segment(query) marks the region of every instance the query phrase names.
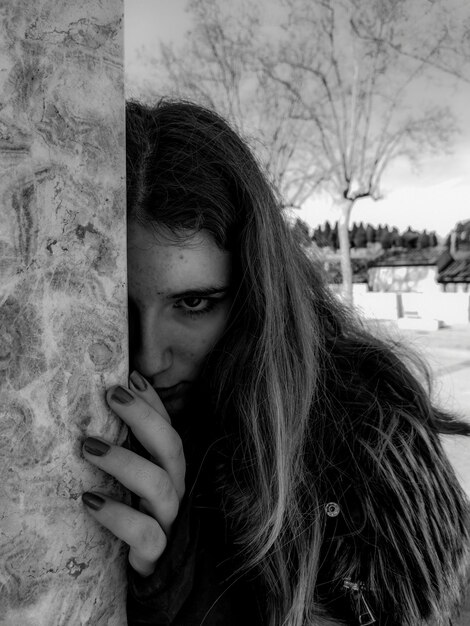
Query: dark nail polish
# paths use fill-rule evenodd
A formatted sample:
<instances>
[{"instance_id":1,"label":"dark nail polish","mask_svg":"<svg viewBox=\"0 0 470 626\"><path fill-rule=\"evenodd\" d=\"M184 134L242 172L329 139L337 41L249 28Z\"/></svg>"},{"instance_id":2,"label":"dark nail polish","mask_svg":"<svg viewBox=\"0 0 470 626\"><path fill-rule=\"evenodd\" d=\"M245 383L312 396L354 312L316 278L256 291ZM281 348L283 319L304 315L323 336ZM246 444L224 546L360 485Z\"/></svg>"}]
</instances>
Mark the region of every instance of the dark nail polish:
<instances>
[{"instance_id":1,"label":"dark nail polish","mask_svg":"<svg viewBox=\"0 0 470 626\"><path fill-rule=\"evenodd\" d=\"M121 404L126 404L131 402L134 398L132 394L128 390L121 386L117 386L113 391L111 397L113 400Z\"/></svg>"},{"instance_id":2,"label":"dark nail polish","mask_svg":"<svg viewBox=\"0 0 470 626\"><path fill-rule=\"evenodd\" d=\"M83 502L89 507L94 510L100 510L103 506L105 504L105 500L101 497L93 493L89 492L85 492L82 496Z\"/></svg>"},{"instance_id":3,"label":"dark nail polish","mask_svg":"<svg viewBox=\"0 0 470 626\"><path fill-rule=\"evenodd\" d=\"M130 379L134 386L140 391L145 391L147 388L147 384L145 380L138 372L134 370L130 375Z\"/></svg>"},{"instance_id":4,"label":"dark nail polish","mask_svg":"<svg viewBox=\"0 0 470 626\"><path fill-rule=\"evenodd\" d=\"M110 449L110 447L107 443L92 437L90 437L85 440L83 448L92 455L101 456L105 455Z\"/></svg>"}]
</instances>

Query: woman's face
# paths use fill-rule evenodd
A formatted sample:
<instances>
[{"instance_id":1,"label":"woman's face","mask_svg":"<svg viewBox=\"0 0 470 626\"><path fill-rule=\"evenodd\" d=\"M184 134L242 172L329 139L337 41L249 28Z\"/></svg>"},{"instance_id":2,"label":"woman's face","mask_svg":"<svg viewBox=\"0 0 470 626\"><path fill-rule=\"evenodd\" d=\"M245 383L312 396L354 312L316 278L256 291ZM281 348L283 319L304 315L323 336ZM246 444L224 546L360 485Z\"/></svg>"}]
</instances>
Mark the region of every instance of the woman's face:
<instances>
[{"instance_id":1,"label":"woman's face","mask_svg":"<svg viewBox=\"0 0 470 626\"><path fill-rule=\"evenodd\" d=\"M201 370L205 358L221 336L227 323L231 302L229 291L231 267L230 254L218 247L210 234L206 231L190 234L181 243L165 238L164 229L159 231L153 226L145 227L131 221L128 231L128 268L131 365L148 379L161 398L170 416L175 416L184 410L189 393Z\"/></svg>"}]
</instances>

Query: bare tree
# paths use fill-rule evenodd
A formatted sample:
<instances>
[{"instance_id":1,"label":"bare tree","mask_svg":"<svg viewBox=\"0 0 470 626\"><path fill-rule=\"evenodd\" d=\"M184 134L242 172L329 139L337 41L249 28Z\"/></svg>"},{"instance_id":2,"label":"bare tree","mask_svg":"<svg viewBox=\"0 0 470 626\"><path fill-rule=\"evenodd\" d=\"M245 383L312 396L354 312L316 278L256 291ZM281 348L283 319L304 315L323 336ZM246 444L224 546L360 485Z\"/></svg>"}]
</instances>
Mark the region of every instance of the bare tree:
<instances>
[{"instance_id":1,"label":"bare tree","mask_svg":"<svg viewBox=\"0 0 470 626\"><path fill-rule=\"evenodd\" d=\"M304 122L306 135L317 138L312 145L319 149L331 176L323 178L323 184L340 207L339 234L344 294L347 299L352 300L352 278L348 232L352 208L362 198L380 199L382 177L391 162L403 156L416 163L423 154L447 149L455 131L454 119L448 107L436 105L418 109L412 104L418 89L423 88L429 70L439 69L462 77L462 68L459 64L465 52L463 39L459 44L454 35L442 2L391 0L285 0L287 19L283 27L283 37L264 57L263 66L267 75L293 96L296 102L294 118Z\"/></svg>"}]
</instances>

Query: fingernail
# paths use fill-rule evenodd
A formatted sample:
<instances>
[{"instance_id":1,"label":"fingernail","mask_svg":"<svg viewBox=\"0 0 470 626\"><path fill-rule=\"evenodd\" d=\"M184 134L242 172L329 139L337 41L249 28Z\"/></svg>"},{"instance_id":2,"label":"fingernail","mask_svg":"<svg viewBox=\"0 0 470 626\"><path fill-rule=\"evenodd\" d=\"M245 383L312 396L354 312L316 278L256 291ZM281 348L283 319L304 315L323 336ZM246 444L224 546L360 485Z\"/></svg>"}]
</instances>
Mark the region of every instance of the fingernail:
<instances>
[{"instance_id":1,"label":"fingernail","mask_svg":"<svg viewBox=\"0 0 470 626\"><path fill-rule=\"evenodd\" d=\"M130 375L130 379L134 386L140 391L145 391L147 388L147 384L145 380L138 372L134 370Z\"/></svg>"},{"instance_id":2,"label":"fingernail","mask_svg":"<svg viewBox=\"0 0 470 626\"><path fill-rule=\"evenodd\" d=\"M88 437L85 441L83 446L86 451L92 455L101 456L105 455L110 449L110 445L102 441L92 437Z\"/></svg>"},{"instance_id":3,"label":"fingernail","mask_svg":"<svg viewBox=\"0 0 470 626\"><path fill-rule=\"evenodd\" d=\"M101 497L93 493L89 492L82 493L82 501L89 507L94 510L100 510L103 506L105 504L105 500Z\"/></svg>"},{"instance_id":4,"label":"fingernail","mask_svg":"<svg viewBox=\"0 0 470 626\"><path fill-rule=\"evenodd\" d=\"M128 390L121 386L117 386L113 391L110 397L115 401L121 404L126 404L131 402L135 398Z\"/></svg>"}]
</instances>

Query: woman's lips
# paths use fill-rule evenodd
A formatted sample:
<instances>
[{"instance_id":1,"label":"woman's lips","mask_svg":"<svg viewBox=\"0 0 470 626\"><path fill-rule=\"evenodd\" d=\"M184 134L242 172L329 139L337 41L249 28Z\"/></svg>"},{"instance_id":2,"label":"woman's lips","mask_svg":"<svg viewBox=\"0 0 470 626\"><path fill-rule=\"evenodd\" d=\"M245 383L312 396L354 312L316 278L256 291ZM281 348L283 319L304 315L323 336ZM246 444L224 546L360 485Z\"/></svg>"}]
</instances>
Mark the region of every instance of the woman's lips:
<instances>
[{"instance_id":1,"label":"woman's lips","mask_svg":"<svg viewBox=\"0 0 470 626\"><path fill-rule=\"evenodd\" d=\"M170 387L154 387L157 393L162 401L183 395L187 390L189 386L189 382L184 381Z\"/></svg>"}]
</instances>

